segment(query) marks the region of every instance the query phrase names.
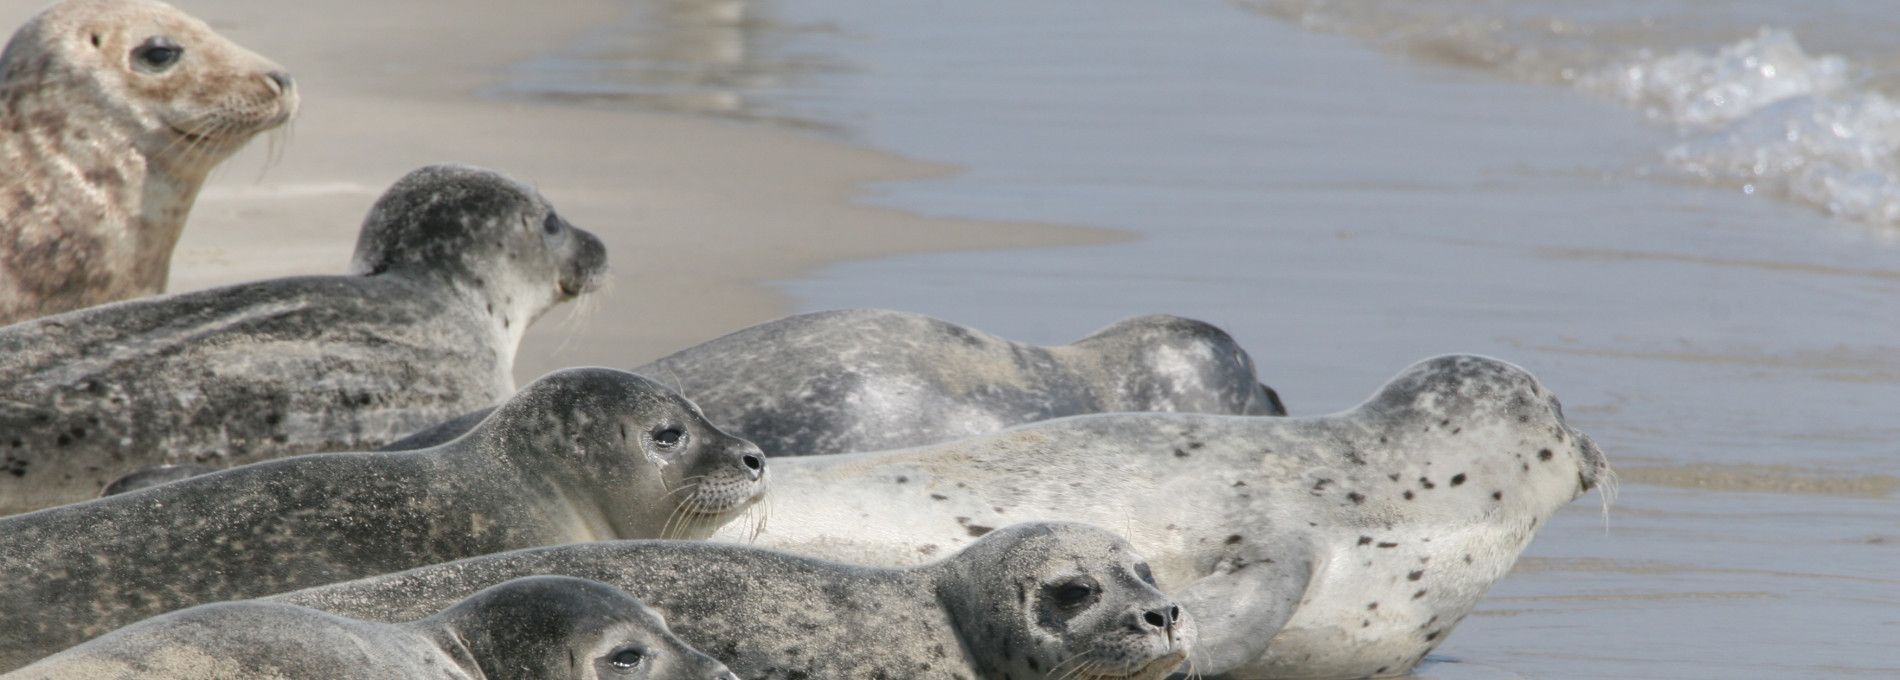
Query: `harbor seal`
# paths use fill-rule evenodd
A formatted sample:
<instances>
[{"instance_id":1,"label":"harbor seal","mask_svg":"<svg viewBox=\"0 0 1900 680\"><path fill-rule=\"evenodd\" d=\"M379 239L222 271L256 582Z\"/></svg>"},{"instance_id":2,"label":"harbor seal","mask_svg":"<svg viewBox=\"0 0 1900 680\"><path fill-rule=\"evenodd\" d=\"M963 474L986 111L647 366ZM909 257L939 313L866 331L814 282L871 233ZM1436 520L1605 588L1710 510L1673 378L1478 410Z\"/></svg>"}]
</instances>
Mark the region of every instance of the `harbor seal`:
<instances>
[{"instance_id":1,"label":"harbor seal","mask_svg":"<svg viewBox=\"0 0 1900 680\"><path fill-rule=\"evenodd\" d=\"M1167 411L1285 416L1278 394L1257 380L1254 361L1225 331L1203 322L1163 314L1126 319L1068 345L1045 347L1017 343L967 327L916 314L872 309L851 309L795 315L732 333L631 370L674 385L701 405L711 418L775 456L879 450L927 444L988 433L1018 424L1078 414L1125 411ZM406 438L388 448L419 448L450 439L479 421L479 411Z\"/></svg>"},{"instance_id":2,"label":"harbor seal","mask_svg":"<svg viewBox=\"0 0 1900 680\"><path fill-rule=\"evenodd\" d=\"M597 287L605 271L605 249L597 238L568 224L531 188L495 173L467 166L432 166L407 174L377 201L362 226L350 275L276 279L88 308L0 328L0 515L93 498L111 479L151 465L186 463L222 467L297 453L369 450L423 426L502 400L514 391L512 360L526 326L547 310Z\"/></svg>"},{"instance_id":3,"label":"harbor seal","mask_svg":"<svg viewBox=\"0 0 1900 680\"><path fill-rule=\"evenodd\" d=\"M997 434L907 450L784 459L774 466L772 519L755 544L854 563L895 565L921 563L1004 524L1045 518L1115 526L1151 561L1157 579L1200 621L1200 671L1242 677L1352 677L1403 674L1450 633L1556 510L1606 478L1607 462L1595 443L1565 423L1556 398L1523 369L1494 359L1467 355L1432 358L1406 369L1359 407L1323 417L1275 418L1153 413L1080 416L1014 428Z\"/></svg>"},{"instance_id":4,"label":"harbor seal","mask_svg":"<svg viewBox=\"0 0 1900 680\"><path fill-rule=\"evenodd\" d=\"M1196 625L1186 612L1152 585L1148 568L1121 537L1086 524L1040 523L1003 528L942 561L911 569L866 568L733 545L697 542L619 541L526 550L475 558L276 596L273 600L375 621L405 620L495 583L526 574L561 574L615 585L667 614L679 638L724 660L741 677L760 680L808 678L1004 679L1085 678L1156 680L1176 668L1192 651Z\"/></svg>"},{"instance_id":5,"label":"harbor seal","mask_svg":"<svg viewBox=\"0 0 1900 680\"><path fill-rule=\"evenodd\" d=\"M660 616L623 592L599 583L570 577L538 576L517 579L483 590L426 619L394 624L363 622L291 605L250 601L203 605L142 621L5 675L5 680L190 680L245 677L287 680L531 680L738 680L721 663L683 643L669 631Z\"/></svg>"},{"instance_id":6,"label":"harbor seal","mask_svg":"<svg viewBox=\"0 0 1900 680\"><path fill-rule=\"evenodd\" d=\"M0 612L32 613L9 621L0 613L0 670L11 667L149 616L207 602L259 596L483 554L529 547L618 538L699 538L748 510L764 492L764 460L756 447L706 422L691 403L657 384L623 371L593 368L558 371L529 385L471 434L441 447L413 452L314 454L252 464L84 503L0 519L0 574L18 575L0 594Z\"/></svg>"},{"instance_id":7,"label":"harbor seal","mask_svg":"<svg viewBox=\"0 0 1900 680\"><path fill-rule=\"evenodd\" d=\"M14 34L0 55L0 166L8 169L0 175L0 325L88 306L163 292L169 273L171 255L199 190L209 171L261 132L278 127L294 116L300 99L290 76L279 66L223 38L199 20L162 3L149 0L65 0L36 15Z\"/></svg>"}]
</instances>

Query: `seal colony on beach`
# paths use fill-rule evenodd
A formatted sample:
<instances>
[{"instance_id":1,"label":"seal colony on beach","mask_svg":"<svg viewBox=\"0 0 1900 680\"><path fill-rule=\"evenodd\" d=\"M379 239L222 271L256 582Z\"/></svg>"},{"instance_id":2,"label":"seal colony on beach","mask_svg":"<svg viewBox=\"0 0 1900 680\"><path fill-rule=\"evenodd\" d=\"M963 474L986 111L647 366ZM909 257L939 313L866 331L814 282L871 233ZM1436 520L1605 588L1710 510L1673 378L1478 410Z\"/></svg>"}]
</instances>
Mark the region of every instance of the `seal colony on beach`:
<instances>
[{"instance_id":1,"label":"seal colony on beach","mask_svg":"<svg viewBox=\"0 0 1900 680\"><path fill-rule=\"evenodd\" d=\"M7 170L0 174L0 325L99 304L163 292L173 250L206 175L258 133L280 126L296 112L299 98L290 76L275 64L223 38L199 20L152 0L65 0L33 17L13 35L0 55L0 166Z\"/></svg>"},{"instance_id":2,"label":"seal colony on beach","mask_svg":"<svg viewBox=\"0 0 1900 680\"><path fill-rule=\"evenodd\" d=\"M431 423L501 401L513 392L512 360L525 328L549 308L598 287L605 273L605 249L597 238L567 223L531 188L494 172L462 166L430 166L404 176L375 203L362 227L349 275L276 279L100 306L0 328L0 515L89 499L118 476L153 465L187 463L220 467L298 453L369 450Z\"/></svg>"},{"instance_id":3,"label":"seal colony on beach","mask_svg":"<svg viewBox=\"0 0 1900 680\"><path fill-rule=\"evenodd\" d=\"M0 677L6 680L201 680L207 678L271 678L287 680L737 680L723 665L672 636L659 616L626 593L593 581L557 576L520 578L480 591L434 615L412 622L389 624L358 621L292 605L247 601L203 605L142 621Z\"/></svg>"},{"instance_id":4,"label":"seal colony on beach","mask_svg":"<svg viewBox=\"0 0 1900 680\"><path fill-rule=\"evenodd\" d=\"M1010 523L1040 520L1080 521L1118 529L1151 561L1157 579L1200 623L1197 664L1202 673L1255 677L1355 677L1404 673L1441 642L1513 563L1541 523L1608 475L1605 457L1588 438L1566 425L1555 397L1522 369L1491 358L1454 354L1408 367L1362 405L1327 417L1277 418L1145 413L1077 416L938 445L896 451L783 459L774 465L772 523L758 534L728 530L715 537L860 564L907 565L933 560Z\"/></svg>"},{"instance_id":5,"label":"seal colony on beach","mask_svg":"<svg viewBox=\"0 0 1900 680\"><path fill-rule=\"evenodd\" d=\"M273 600L373 621L408 620L495 584L527 574L558 574L595 580L620 588L667 614L672 630L684 641L721 659L740 676L748 679L891 678L919 679L986 678L1100 678L1154 680L1166 676L1194 652L1195 624L1188 613L1154 587L1147 567L1123 539L1099 528L1077 524L1039 523L1003 528L939 562L906 570L859 567L741 546L699 542L619 541L526 550L453 562L282 595Z\"/></svg>"},{"instance_id":6,"label":"seal colony on beach","mask_svg":"<svg viewBox=\"0 0 1900 680\"><path fill-rule=\"evenodd\" d=\"M201 603L258 596L456 559L529 547L623 538L701 538L749 508L764 494L764 460L756 447L707 423L690 401L630 372L596 368L559 371L531 384L469 435L440 447L413 452L314 454L232 468L143 490L0 519L0 574L18 575L0 596L0 669L11 668L139 619Z\"/></svg>"},{"instance_id":7,"label":"seal colony on beach","mask_svg":"<svg viewBox=\"0 0 1900 680\"><path fill-rule=\"evenodd\" d=\"M1258 381L1253 360L1228 334L1211 324L1175 316L1153 315L1128 318L1066 346L1032 346L922 315L875 309L853 309L801 314L750 327L631 370L677 387L705 409L709 417L775 456L870 451L921 445L989 433L1014 425L1072 415L1124 411L1168 411L1229 414L1286 415L1277 393ZM468 430L484 413L477 412L429 429L389 446L393 450L438 444Z\"/></svg>"}]
</instances>

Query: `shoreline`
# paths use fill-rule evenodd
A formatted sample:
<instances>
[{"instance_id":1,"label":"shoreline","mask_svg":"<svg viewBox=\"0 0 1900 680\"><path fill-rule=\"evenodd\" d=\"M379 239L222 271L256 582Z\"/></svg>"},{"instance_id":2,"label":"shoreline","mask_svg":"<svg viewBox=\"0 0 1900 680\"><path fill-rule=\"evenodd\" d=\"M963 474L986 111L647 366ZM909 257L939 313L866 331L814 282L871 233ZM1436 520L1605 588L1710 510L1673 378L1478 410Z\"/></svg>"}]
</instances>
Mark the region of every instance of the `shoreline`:
<instances>
[{"instance_id":1,"label":"shoreline","mask_svg":"<svg viewBox=\"0 0 1900 680\"><path fill-rule=\"evenodd\" d=\"M458 162L490 167L537 186L570 221L607 242L611 282L603 290L552 311L529 330L513 367L519 385L563 366L599 365L626 368L793 310L792 294L772 285L842 262L924 253L1015 249L1110 243L1131 238L1116 229L929 217L867 202L887 183L941 177L961 170L766 124L566 103L549 104L483 97L509 64L546 52L629 9L605 0L568 4L557 17L493 0L458 5L456 17L440 17L441 8L348 1L316 5L205 0L178 4L236 42L284 65L303 91L305 105L289 131L261 137L215 171L199 197L174 256L169 292L180 292L264 278L346 272L359 223L378 194L404 173L432 162ZM0 8L0 20L16 26L40 6L12 3Z\"/></svg>"}]
</instances>

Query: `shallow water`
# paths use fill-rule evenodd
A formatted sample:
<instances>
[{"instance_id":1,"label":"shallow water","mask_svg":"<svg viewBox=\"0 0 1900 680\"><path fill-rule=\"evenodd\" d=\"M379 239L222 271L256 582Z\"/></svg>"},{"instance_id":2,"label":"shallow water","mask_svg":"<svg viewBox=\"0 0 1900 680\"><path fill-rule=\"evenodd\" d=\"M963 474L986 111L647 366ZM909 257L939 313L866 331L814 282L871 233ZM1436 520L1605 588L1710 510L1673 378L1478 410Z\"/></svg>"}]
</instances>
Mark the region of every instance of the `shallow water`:
<instances>
[{"instance_id":1,"label":"shallow water","mask_svg":"<svg viewBox=\"0 0 1900 680\"><path fill-rule=\"evenodd\" d=\"M1233 331L1297 414L1347 408L1412 360L1451 351L1490 353L1529 367L1562 397L1571 420L1602 443L1626 482L1606 525L1594 495L1572 505L1544 529L1517 569L1419 670L1426 677L1892 677L1900 674L1900 438L1900 326L1889 312L1900 293L1900 243L1885 214L1892 156L1872 128L1853 128L1836 147L1776 146L1813 109L1877 96L1894 22L1880 3L1807 3L1798 18L1770 3L1657 3L1647 22L1631 4L1459 2L1273 3L970 0L926 6L858 0L654 4L564 52L522 66L505 90L791 123L968 170L951 178L878 187L872 200L924 213L1087 224L1130 230L1138 241L1090 248L910 257L850 264L784 285L806 309L873 305L925 312L1025 340L1062 343L1126 315L1162 311L1203 318ZM1635 69L1743 94L1748 105L1714 106L1694 88L1636 87L1632 96L1599 80ZM1770 103L1759 56L1820 85ZM1774 160L1743 178L1724 165L1728 156ZM1866 160L1867 168L1816 164L1832 150ZM1538 32L1558 9L1579 29ZM1441 25L1498 28L1445 38ZM694 50L657 51L656 41L702 46Z\"/></svg>"}]
</instances>

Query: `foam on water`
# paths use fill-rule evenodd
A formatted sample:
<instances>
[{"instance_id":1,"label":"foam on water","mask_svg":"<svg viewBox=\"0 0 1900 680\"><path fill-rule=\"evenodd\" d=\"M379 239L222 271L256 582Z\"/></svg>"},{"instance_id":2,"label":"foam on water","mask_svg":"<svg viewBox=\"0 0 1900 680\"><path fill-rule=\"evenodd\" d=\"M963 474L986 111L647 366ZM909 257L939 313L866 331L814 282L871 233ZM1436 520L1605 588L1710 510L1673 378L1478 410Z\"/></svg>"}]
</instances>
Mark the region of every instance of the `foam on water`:
<instances>
[{"instance_id":1,"label":"foam on water","mask_svg":"<svg viewBox=\"0 0 1900 680\"><path fill-rule=\"evenodd\" d=\"M1701 181L1810 206L1841 218L1885 226L1900 226L1900 102L1879 90L1874 68L1839 54L1810 54L1791 29L1759 26L1741 37L1715 38L1751 20L1797 22L1771 5L1659 10L1655 4L1601 3L1587 7L1551 2L1498 3L1472 0L1337 3L1320 0L1255 0L1250 6L1314 30L1352 35L1433 62L1480 68L1523 80L1570 86L1618 100L1655 122L1676 127L1683 140L1658 154L1666 176ZM1837 12L1833 23L1853 23L1855 16ZM1809 27L1827 26L1826 18L1798 22Z\"/></svg>"}]
</instances>

